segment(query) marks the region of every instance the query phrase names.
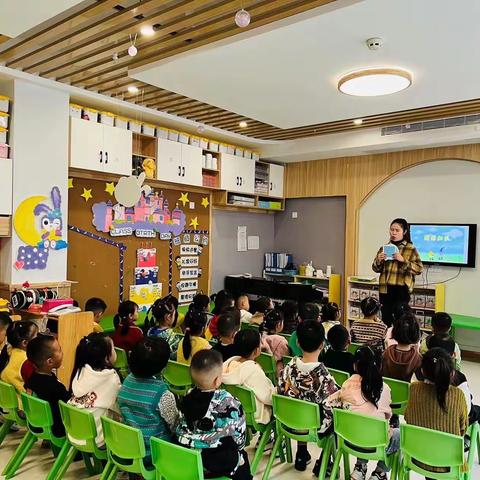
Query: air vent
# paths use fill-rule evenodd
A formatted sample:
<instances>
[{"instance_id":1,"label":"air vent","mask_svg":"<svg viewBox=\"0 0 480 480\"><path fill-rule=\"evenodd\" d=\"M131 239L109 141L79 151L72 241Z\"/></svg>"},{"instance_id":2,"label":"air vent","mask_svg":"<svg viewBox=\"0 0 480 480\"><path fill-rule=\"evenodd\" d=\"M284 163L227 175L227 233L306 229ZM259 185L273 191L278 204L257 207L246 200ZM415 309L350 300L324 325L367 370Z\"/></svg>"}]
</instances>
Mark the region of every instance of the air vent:
<instances>
[{"instance_id":1,"label":"air vent","mask_svg":"<svg viewBox=\"0 0 480 480\"><path fill-rule=\"evenodd\" d=\"M477 124L480 124L480 114L472 114L463 116L453 117L442 119L425 121L385 127L382 128L381 134L382 136L395 135L407 133L454 127Z\"/></svg>"}]
</instances>

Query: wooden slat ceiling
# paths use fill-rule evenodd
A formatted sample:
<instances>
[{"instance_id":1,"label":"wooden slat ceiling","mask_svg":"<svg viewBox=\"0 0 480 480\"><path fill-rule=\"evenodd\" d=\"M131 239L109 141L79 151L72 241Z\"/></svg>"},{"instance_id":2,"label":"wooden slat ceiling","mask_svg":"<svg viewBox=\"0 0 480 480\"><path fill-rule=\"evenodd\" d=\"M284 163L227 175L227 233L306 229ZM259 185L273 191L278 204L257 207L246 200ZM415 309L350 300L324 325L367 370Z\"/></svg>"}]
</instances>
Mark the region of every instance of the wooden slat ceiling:
<instances>
[{"instance_id":1,"label":"wooden slat ceiling","mask_svg":"<svg viewBox=\"0 0 480 480\"><path fill-rule=\"evenodd\" d=\"M283 129L129 78L129 70L167 58L309 10L336 1L331 0L95 0L86 0L75 7L53 18L16 38L8 40L0 37L0 61L11 67L104 94L237 133L266 140L289 140L368 127L381 126L480 112L480 99L365 117L361 126L354 125L351 119L287 129ZM252 19L250 26L245 29L237 28L233 19L235 12L242 7L250 12ZM131 36L137 35L138 54L133 58L127 54ZM145 38L139 34L141 27L154 25L155 36ZM130 94L126 88L132 85L139 89L139 94ZM240 128L239 123L242 119L247 122L248 128Z\"/></svg>"}]
</instances>

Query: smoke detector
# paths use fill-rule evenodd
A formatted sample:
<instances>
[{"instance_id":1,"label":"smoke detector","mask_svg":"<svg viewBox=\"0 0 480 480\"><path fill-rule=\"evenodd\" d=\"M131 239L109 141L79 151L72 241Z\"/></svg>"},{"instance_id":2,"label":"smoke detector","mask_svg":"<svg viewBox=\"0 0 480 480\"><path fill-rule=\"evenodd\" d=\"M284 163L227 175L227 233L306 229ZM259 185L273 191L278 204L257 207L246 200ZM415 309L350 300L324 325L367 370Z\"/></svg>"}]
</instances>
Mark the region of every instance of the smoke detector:
<instances>
[{"instance_id":1,"label":"smoke detector","mask_svg":"<svg viewBox=\"0 0 480 480\"><path fill-rule=\"evenodd\" d=\"M373 51L378 50L383 47L383 39L379 37L374 37L366 40L366 44L369 49Z\"/></svg>"}]
</instances>

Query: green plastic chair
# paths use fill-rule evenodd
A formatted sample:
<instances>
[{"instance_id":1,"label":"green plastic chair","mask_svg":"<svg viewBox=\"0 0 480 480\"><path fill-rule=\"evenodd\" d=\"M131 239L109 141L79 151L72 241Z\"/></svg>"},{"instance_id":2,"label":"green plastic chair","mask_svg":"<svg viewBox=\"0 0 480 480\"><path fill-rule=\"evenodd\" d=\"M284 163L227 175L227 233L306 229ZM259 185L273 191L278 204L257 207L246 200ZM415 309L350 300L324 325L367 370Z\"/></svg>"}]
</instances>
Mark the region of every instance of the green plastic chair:
<instances>
[{"instance_id":1,"label":"green plastic chair","mask_svg":"<svg viewBox=\"0 0 480 480\"><path fill-rule=\"evenodd\" d=\"M24 416L19 407L18 398L15 388L10 384L0 381L0 407L3 412L1 415L3 419L3 423L0 428L0 445L1 445L12 425L16 423L21 426L25 426L26 424Z\"/></svg>"},{"instance_id":2,"label":"green plastic chair","mask_svg":"<svg viewBox=\"0 0 480 480\"><path fill-rule=\"evenodd\" d=\"M156 476L155 470L147 468L144 462L146 454L144 439L140 430L126 425L106 417L102 415L101 419L104 436L107 449L107 464L99 480L115 480L119 470L140 475L146 480L154 480Z\"/></svg>"},{"instance_id":3,"label":"green plastic chair","mask_svg":"<svg viewBox=\"0 0 480 480\"><path fill-rule=\"evenodd\" d=\"M48 402L24 393L20 393L24 412L26 416L27 424L27 432L11 458L1 473L7 479L13 477L17 471L35 443L39 440L48 440L56 457L65 442L65 437L58 437L54 436L51 429L53 424L51 409Z\"/></svg>"},{"instance_id":4,"label":"green plastic chair","mask_svg":"<svg viewBox=\"0 0 480 480\"><path fill-rule=\"evenodd\" d=\"M401 424L401 448L402 454L401 459L399 480L405 480L410 478L410 470L423 476L438 480L469 480L472 476L473 462L476 450L478 424L474 428L474 434L471 438L471 444L467 459L468 472L465 468L464 438L459 436L412 425ZM433 472L423 467L427 466L436 467L448 467L448 472Z\"/></svg>"},{"instance_id":5,"label":"green plastic chair","mask_svg":"<svg viewBox=\"0 0 480 480\"><path fill-rule=\"evenodd\" d=\"M467 431L467 435L472 439L474 436L476 440L477 454L477 460L479 464L480 462L480 426L478 422L469 426L468 430Z\"/></svg>"},{"instance_id":6,"label":"green plastic chair","mask_svg":"<svg viewBox=\"0 0 480 480\"><path fill-rule=\"evenodd\" d=\"M122 379L125 379L127 375L128 377L129 372L128 357L127 352L121 348L115 347L115 350L117 357L114 367L116 368Z\"/></svg>"},{"instance_id":7,"label":"green plastic chair","mask_svg":"<svg viewBox=\"0 0 480 480\"><path fill-rule=\"evenodd\" d=\"M291 440L303 442L315 442L323 451L322 462L318 479L323 480L325 477L326 471L334 443L333 434L327 435L319 438L318 431L321 425L320 411L318 404L274 394L272 398L273 408L273 415L276 420L276 439L262 479L267 480L276 457L279 453L283 441L286 443L287 462L292 463Z\"/></svg>"},{"instance_id":8,"label":"green plastic chair","mask_svg":"<svg viewBox=\"0 0 480 480\"><path fill-rule=\"evenodd\" d=\"M383 379L384 383L390 387L391 391L391 407L393 413L399 415L403 415L405 411L409 399L409 395L410 383L408 382L402 381L395 379L384 377Z\"/></svg>"},{"instance_id":9,"label":"green plastic chair","mask_svg":"<svg viewBox=\"0 0 480 480\"><path fill-rule=\"evenodd\" d=\"M156 480L204 480L204 475L201 454L199 451L186 448L152 436L150 439L151 448L152 462L156 470ZM228 480L228 477L216 477L216 480Z\"/></svg>"},{"instance_id":10,"label":"green plastic chair","mask_svg":"<svg viewBox=\"0 0 480 480\"><path fill-rule=\"evenodd\" d=\"M375 417L363 415L346 410L334 409L334 429L337 440L337 449L331 475L331 478L337 478L340 462L343 456L344 464L344 478L350 478L350 472L349 455L368 460L383 460L386 464L392 468L390 476L391 480L397 479L398 465L398 452L387 456L386 449L389 444L389 426L388 421Z\"/></svg>"},{"instance_id":11,"label":"green plastic chair","mask_svg":"<svg viewBox=\"0 0 480 480\"><path fill-rule=\"evenodd\" d=\"M274 426L274 419L272 418L271 422L267 424L260 424L255 420L256 404L254 393L252 389L238 385L224 385L224 388L236 398L240 401L244 410L246 419L246 423L250 433L255 432L260 432L260 440L256 448L255 455L251 465L251 471L252 475L255 475Z\"/></svg>"},{"instance_id":12,"label":"green plastic chair","mask_svg":"<svg viewBox=\"0 0 480 480\"><path fill-rule=\"evenodd\" d=\"M182 396L186 395L193 385L193 382L190 374L190 370L189 366L172 360L169 360L166 367L163 372L163 377L168 385L171 392L178 396Z\"/></svg>"},{"instance_id":13,"label":"green plastic chair","mask_svg":"<svg viewBox=\"0 0 480 480\"><path fill-rule=\"evenodd\" d=\"M283 356L282 359L283 365L285 366L295 357L291 356Z\"/></svg>"},{"instance_id":14,"label":"green plastic chair","mask_svg":"<svg viewBox=\"0 0 480 480\"><path fill-rule=\"evenodd\" d=\"M287 339L287 343L290 340L291 336L291 334L281 333L278 334L280 335Z\"/></svg>"},{"instance_id":15,"label":"green plastic chair","mask_svg":"<svg viewBox=\"0 0 480 480\"><path fill-rule=\"evenodd\" d=\"M65 429L68 435L66 441L63 446L47 477L47 480L62 479L76 456L77 452L81 452L88 471L89 475L93 475L102 473L103 467L101 460L107 460L107 450L98 448L95 441L97 434L97 430L94 417L91 412L69 405L62 401L59 401L60 412ZM93 466L90 460L90 455L93 460Z\"/></svg>"},{"instance_id":16,"label":"green plastic chair","mask_svg":"<svg viewBox=\"0 0 480 480\"><path fill-rule=\"evenodd\" d=\"M261 366L265 373L270 379L275 386L277 383L277 363L274 356L270 354L266 353L261 353L259 357L256 358L256 362Z\"/></svg>"},{"instance_id":17,"label":"green plastic chair","mask_svg":"<svg viewBox=\"0 0 480 480\"><path fill-rule=\"evenodd\" d=\"M365 345L354 343L350 343L350 345L348 347L348 352L355 354L355 352L361 347Z\"/></svg>"},{"instance_id":18,"label":"green plastic chair","mask_svg":"<svg viewBox=\"0 0 480 480\"><path fill-rule=\"evenodd\" d=\"M333 377L336 383L341 387L345 381L349 378L350 378L350 374L347 372L342 371L331 368L326 368Z\"/></svg>"}]
</instances>

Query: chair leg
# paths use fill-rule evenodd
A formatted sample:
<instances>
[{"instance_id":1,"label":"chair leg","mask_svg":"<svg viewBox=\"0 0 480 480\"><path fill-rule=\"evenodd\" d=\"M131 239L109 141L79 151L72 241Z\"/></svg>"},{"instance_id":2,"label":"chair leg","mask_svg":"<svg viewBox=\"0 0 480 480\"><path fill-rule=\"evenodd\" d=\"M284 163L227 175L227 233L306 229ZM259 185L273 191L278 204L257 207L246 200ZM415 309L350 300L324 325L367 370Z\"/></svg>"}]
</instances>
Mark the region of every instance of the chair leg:
<instances>
[{"instance_id":1,"label":"chair leg","mask_svg":"<svg viewBox=\"0 0 480 480\"><path fill-rule=\"evenodd\" d=\"M338 448L335 456L332 470L330 479L336 480L339 477L340 471L339 467L342 456L342 451ZM344 476L345 479L348 479L350 477Z\"/></svg>"},{"instance_id":2,"label":"chair leg","mask_svg":"<svg viewBox=\"0 0 480 480\"><path fill-rule=\"evenodd\" d=\"M95 472L94 474L101 474L103 470L103 465L101 459L100 459L94 455L93 456L93 464Z\"/></svg>"},{"instance_id":3,"label":"chair leg","mask_svg":"<svg viewBox=\"0 0 480 480\"><path fill-rule=\"evenodd\" d=\"M292 448L291 439L287 437L285 437L286 453L286 459L287 463L292 463L293 461Z\"/></svg>"},{"instance_id":4,"label":"chair leg","mask_svg":"<svg viewBox=\"0 0 480 480\"><path fill-rule=\"evenodd\" d=\"M349 479L350 477L350 458L348 453L344 453L344 475L346 479Z\"/></svg>"},{"instance_id":5,"label":"chair leg","mask_svg":"<svg viewBox=\"0 0 480 480\"><path fill-rule=\"evenodd\" d=\"M29 431L28 431L12 457L5 467L2 473L6 479L10 478L15 475L16 472L31 449L37 440L37 438Z\"/></svg>"},{"instance_id":6,"label":"chair leg","mask_svg":"<svg viewBox=\"0 0 480 480\"><path fill-rule=\"evenodd\" d=\"M268 480L272 467L283 438L283 434L278 434L273 447L263 475L261 480Z\"/></svg>"},{"instance_id":7,"label":"chair leg","mask_svg":"<svg viewBox=\"0 0 480 480\"><path fill-rule=\"evenodd\" d=\"M55 461L46 478L48 480L62 479L65 473L73 460L76 453L76 450L70 443L66 442L65 443Z\"/></svg>"},{"instance_id":8,"label":"chair leg","mask_svg":"<svg viewBox=\"0 0 480 480\"><path fill-rule=\"evenodd\" d=\"M332 448L332 438L330 437L325 440L324 446L322 449L321 464L318 478L320 479L318 480L324 480L326 476L326 472L328 465Z\"/></svg>"},{"instance_id":9,"label":"chair leg","mask_svg":"<svg viewBox=\"0 0 480 480\"><path fill-rule=\"evenodd\" d=\"M267 425L265 430L261 436L260 441L257 447L255 455L251 465L251 471L252 475L255 475L257 469L261 459L264 453L265 448L270 436L272 429L272 424Z\"/></svg>"},{"instance_id":10,"label":"chair leg","mask_svg":"<svg viewBox=\"0 0 480 480\"><path fill-rule=\"evenodd\" d=\"M82 457L89 476L91 476L95 475L95 470L92 464L92 462L89 454L85 452L82 452Z\"/></svg>"},{"instance_id":11,"label":"chair leg","mask_svg":"<svg viewBox=\"0 0 480 480\"><path fill-rule=\"evenodd\" d=\"M4 419L3 423L0 429L0 446L10 430L11 426L14 424L14 421L10 420Z\"/></svg>"}]
</instances>

